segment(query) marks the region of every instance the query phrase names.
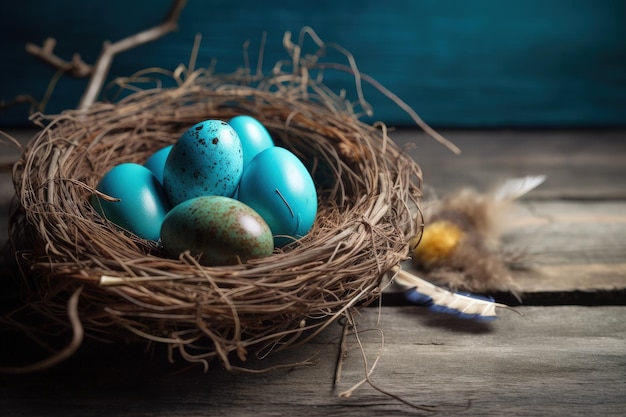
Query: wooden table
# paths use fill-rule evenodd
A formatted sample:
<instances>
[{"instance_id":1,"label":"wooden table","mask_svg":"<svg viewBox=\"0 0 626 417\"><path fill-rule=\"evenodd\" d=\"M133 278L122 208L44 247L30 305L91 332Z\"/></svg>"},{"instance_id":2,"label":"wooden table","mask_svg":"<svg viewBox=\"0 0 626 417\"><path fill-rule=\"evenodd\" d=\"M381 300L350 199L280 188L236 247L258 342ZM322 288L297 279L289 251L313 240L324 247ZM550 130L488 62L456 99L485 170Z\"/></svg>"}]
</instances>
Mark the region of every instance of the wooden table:
<instances>
[{"instance_id":1,"label":"wooden table","mask_svg":"<svg viewBox=\"0 0 626 417\"><path fill-rule=\"evenodd\" d=\"M74 357L47 371L26 375L1 375L0 408L6 416L100 416L299 415L318 416L431 414L411 405L434 407L442 415L626 415L626 185L626 130L477 131L448 131L443 133L464 151L457 157L421 133L409 130L395 132L392 137L399 143L414 143L411 152L423 169L427 184L442 195L464 185L483 189L506 177L531 174L547 174L548 181L518 204L504 237L507 245L526 251L526 267L514 274L525 292L522 305L515 308L523 315L507 310L499 310L499 319L489 323L474 323L428 312L422 307L409 305L396 294L384 295L382 305L364 308L357 319L360 345L351 333L347 339L347 354L338 384L334 383L342 327L335 324L307 345L246 365L259 368L277 366L276 370L258 374L225 372L216 362L209 372L167 364L160 351L150 355L135 347L86 344ZM2 364L9 365L14 356L28 348L5 336L0 351ZM4 215L12 194L8 173L1 174L0 204ZM372 371L369 382L355 389L349 397L340 396L365 377L364 358ZM10 160L18 154L3 151L0 163ZM279 365L302 361L302 366L284 369ZM26 139L31 132L11 132Z\"/></svg>"}]
</instances>

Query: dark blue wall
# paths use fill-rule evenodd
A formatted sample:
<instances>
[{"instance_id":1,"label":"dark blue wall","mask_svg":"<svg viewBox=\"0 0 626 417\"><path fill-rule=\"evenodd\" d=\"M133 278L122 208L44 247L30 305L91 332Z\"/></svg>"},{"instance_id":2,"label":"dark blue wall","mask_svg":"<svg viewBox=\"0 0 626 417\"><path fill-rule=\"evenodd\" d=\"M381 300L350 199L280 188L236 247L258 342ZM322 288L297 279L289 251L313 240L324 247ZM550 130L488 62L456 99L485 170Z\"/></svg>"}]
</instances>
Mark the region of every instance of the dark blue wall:
<instances>
[{"instance_id":1,"label":"dark blue wall","mask_svg":"<svg viewBox=\"0 0 626 417\"><path fill-rule=\"evenodd\" d=\"M353 53L361 70L375 78L406 101L431 125L464 127L622 125L626 123L626 2L621 0L490 0L282 1L240 0L235 2L190 0L181 17L179 31L157 41L118 56L111 71L112 76L129 75L150 65L172 69L181 62L187 62L196 32L204 35L198 65L205 66L217 58L217 72L230 72L243 65L242 44L249 39L253 63L263 32L267 32L264 70L269 71L276 60L286 57L282 47L282 35L287 29L297 34L306 25L313 27L323 40L338 43ZM170 5L170 0L134 1L23 0L2 2L0 6L0 33L2 57L0 61L0 99L9 100L15 95L25 93L41 98L55 71L24 52L26 42L40 43L49 35L58 40L56 52L67 59L76 51L89 63L94 61L104 40L116 40L161 22ZM76 106L87 81L65 77L59 82L46 111L55 112ZM366 93L375 110L375 117L393 125L410 124L408 117L391 102L371 88ZM27 118L27 106L0 113L0 126L22 122ZM350 79L328 77L328 83L334 88L351 87ZM332 55L328 60L341 60L340 55Z\"/></svg>"}]
</instances>

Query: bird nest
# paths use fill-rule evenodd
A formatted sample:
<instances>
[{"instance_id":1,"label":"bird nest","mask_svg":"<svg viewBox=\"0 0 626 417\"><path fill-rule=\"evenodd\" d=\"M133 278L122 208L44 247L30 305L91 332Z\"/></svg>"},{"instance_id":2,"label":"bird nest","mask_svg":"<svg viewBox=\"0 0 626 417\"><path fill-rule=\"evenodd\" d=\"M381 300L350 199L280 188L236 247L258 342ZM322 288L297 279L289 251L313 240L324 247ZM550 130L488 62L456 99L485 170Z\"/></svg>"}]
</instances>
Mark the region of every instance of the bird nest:
<instances>
[{"instance_id":1,"label":"bird nest","mask_svg":"<svg viewBox=\"0 0 626 417\"><path fill-rule=\"evenodd\" d=\"M12 171L19 207L9 226L15 254L22 266L26 302L46 317L73 330L74 338L67 350L75 350L85 334L97 339L166 345L171 355L207 365L217 357L229 369L233 357L262 356L309 340L334 321L380 297L386 272L408 257L408 240L420 232L421 173L418 164L391 140L384 124L365 124L342 94L335 94L310 73L317 62L294 57L290 72L277 67L269 76L252 77L248 71L219 76L208 69L174 71L168 75L177 85L135 90L113 103L98 102L84 110L69 110L55 116L35 116L42 129L29 143ZM294 152L311 172L317 188L319 210L313 229L303 238L276 251L269 257L231 266L202 266L186 252L178 259L166 259L158 242L145 240L121 230L98 215L89 202L102 175L114 165L125 162L143 163L153 152L174 142L189 126L206 119L228 119L241 113L253 116L266 126L277 144ZM127 92L134 84L130 78L121 84Z\"/></svg>"}]
</instances>

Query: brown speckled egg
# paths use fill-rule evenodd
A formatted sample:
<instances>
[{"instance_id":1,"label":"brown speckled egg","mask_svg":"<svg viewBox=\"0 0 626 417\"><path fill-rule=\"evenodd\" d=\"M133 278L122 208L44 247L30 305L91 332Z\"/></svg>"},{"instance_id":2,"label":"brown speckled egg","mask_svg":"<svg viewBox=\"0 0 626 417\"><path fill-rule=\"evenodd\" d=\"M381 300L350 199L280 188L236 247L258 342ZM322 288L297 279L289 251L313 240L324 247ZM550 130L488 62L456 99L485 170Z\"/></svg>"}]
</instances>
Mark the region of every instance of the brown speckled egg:
<instances>
[{"instance_id":1,"label":"brown speckled egg","mask_svg":"<svg viewBox=\"0 0 626 417\"><path fill-rule=\"evenodd\" d=\"M250 259L266 257L272 254L274 240L269 227L262 217L251 208L237 200L228 197L218 196L201 196L187 200L176 206L165 216L161 229L161 240L165 252L169 257L176 258L184 251L189 250L191 255L198 258L201 264L214 266L244 263Z\"/></svg>"}]
</instances>

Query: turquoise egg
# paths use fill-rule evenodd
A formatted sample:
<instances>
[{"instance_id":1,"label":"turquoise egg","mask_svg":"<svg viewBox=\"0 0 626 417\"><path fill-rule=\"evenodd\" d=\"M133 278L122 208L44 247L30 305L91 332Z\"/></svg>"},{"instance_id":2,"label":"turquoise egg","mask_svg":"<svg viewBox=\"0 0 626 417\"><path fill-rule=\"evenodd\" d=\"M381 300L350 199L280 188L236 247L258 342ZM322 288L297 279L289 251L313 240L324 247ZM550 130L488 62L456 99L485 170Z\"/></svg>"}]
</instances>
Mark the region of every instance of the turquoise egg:
<instances>
[{"instance_id":1,"label":"turquoise egg","mask_svg":"<svg viewBox=\"0 0 626 417\"><path fill-rule=\"evenodd\" d=\"M162 224L161 233L161 240L165 252L169 257L178 258L181 253L188 250L192 256L198 257L201 264L214 266L244 263L250 259L267 257L273 253L273 238L268 225L259 214L245 204L232 198L220 196L201 196L186 201L174 207L166 216Z\"/></svg>"},{"instance_id":2,"label":"turquoise egg","mask_svg":"<svg viewBox=\"0 0 626 417\"><path fill-rule=\"evenodd\" d=\"M144 164L144 166L152 171L152 172L162 185L163 181L163 173L166 161L173 146L174 145L169 145L159 150L154 153L148 158Z\"/></svg>"},{"instance_id":3,"label":"turquoise egg","mask_svg":"<svg viewBox=\"0 0 626 417\"><path fill-rule=\"evenodd\" d=\"M91 203L97 212L121 228L133 233L142 238L152 240L159 240L161 225L169 207L164 191L160 183L150 170L142 165L131 163L125 163L116 166L109 170L101 179L97 186L97 190L111 197L119 199L115 202L105 200L94 194L91 199Z\"/></svg>"},{"instance_id":4,"label":"turquoise egg","mask_svg":"<svg viewBox=\"0 0 626 417\"><path fill-rule=\"evenodd\" d=\"M237 134L233 128L224 121L216 120L207 120L190 127L174 144L166 160L163 172L163 185L170 204L174 206L194 197L210 195L232 196L237 188L243 169L243 159L241 143Z\"/></svg>"},{"instance_id":5,"label":"turquoise egg","mask_svg":"<svg viewBox=\"0 0 626 417\"><path fill-rule=\"evenodd\" d=\"M241 179L238 192L238 199L251 207L263 217L269 226L274 236L276 246L282 246L307 234L313 226L317 213L317 193L312 177L298 157L285 148L275 146L264 150L255 156L246 168Z\"/></svg>"},{"instance_id":6,"label":"turquoise egg","mask_svg":"<svg viewBox=\"0 0 626 417\"><path fill-rule=\"evenodd\" d=\"M237 133L242 144L243 156L243 163L244 169L257 154L266 149L274 146L274 142L270 134L263 124L253 117L246 115L239 115L230 119L228 123Z\"/></svg>"}]
</instances>

